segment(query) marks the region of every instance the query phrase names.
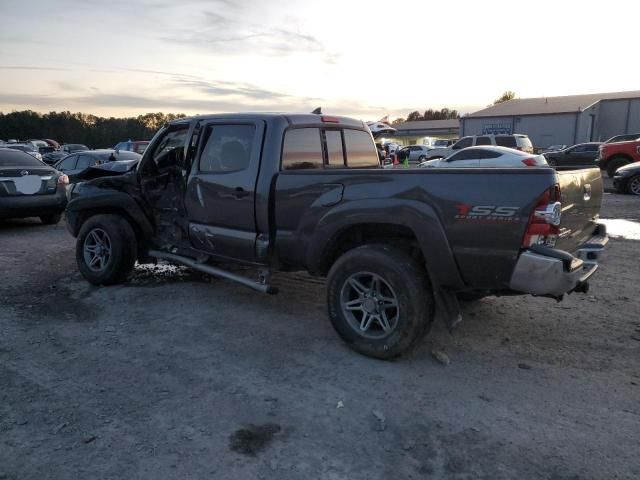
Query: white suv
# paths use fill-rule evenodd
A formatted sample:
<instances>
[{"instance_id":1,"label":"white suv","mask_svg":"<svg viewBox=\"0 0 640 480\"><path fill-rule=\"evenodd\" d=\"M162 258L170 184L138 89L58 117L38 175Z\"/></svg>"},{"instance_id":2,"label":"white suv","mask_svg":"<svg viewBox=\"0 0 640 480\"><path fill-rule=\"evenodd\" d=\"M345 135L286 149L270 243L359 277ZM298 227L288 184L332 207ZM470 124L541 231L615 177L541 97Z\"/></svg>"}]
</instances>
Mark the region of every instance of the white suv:
<instances>
[{"instance_id":1,"label":"white suv","mask_svg":"<svg viewBox=\"0 0 640 480\"><path fill-rule=\"evenodd\" d=\"M527 135L521 134L499 134L497 135L491 134L485 135L465 136L449 147L443 148L438 148L430 150L427 156L428 160L447 157L456 151L465 148L473 146L499 146L511 148L529 153L533 153L533 147L531 142Z\"/></svg>"}]
</instances>

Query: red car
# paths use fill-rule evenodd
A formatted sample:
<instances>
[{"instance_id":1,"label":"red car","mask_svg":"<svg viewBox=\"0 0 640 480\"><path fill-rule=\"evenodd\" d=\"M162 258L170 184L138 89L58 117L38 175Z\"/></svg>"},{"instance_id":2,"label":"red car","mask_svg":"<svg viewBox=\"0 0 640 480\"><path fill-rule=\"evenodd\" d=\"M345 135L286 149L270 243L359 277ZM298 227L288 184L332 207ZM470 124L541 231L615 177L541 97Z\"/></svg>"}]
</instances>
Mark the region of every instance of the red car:
<instances>
[{"instance_id":1,"label":"red car","mask_svg":"<svg viewBox=\"0 0 640 480\"><path fill-rule=\"evenodd\" d=\"M640 161L640 138L632 141L627 141L615 143L608 143L602 144L599 148L599 164L600 168L606 170L609 177L612 178L616 170L623 166L631 163Z\"/></svg>"},{"instance_id":2,"label":"red car","mask_svg":"<svg viewBox=\"0 0 640 480\"><path fill-rule=\"evenodd\" d=\"M118 150L131 151L139 154L143 154L147 147L150 142L148 141L134 141L128 140L130 141L120 142L113 147L114 150Z\"/></svg>"}]
</instances>

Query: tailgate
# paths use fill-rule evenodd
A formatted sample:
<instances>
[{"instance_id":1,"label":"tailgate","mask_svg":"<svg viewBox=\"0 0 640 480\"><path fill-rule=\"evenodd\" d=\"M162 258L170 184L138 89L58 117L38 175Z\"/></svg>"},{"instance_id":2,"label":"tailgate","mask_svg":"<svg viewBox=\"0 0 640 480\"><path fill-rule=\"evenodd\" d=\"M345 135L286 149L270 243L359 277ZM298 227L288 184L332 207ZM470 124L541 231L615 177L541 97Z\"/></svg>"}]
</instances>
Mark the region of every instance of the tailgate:
<instances>
[{"instance_id":1,"label":"tailgate","mask_svg":"<svg viewBox=\"0 0 640 480\"><path fill-rule=\"evenodd\" d=\"M597 222L603 195L603 184L600 170L596 168L557 172L558 180L561 192L562 213L559 237L555 248L569 252L573 252L593 235Z\"/></svg>"}]
</instances>

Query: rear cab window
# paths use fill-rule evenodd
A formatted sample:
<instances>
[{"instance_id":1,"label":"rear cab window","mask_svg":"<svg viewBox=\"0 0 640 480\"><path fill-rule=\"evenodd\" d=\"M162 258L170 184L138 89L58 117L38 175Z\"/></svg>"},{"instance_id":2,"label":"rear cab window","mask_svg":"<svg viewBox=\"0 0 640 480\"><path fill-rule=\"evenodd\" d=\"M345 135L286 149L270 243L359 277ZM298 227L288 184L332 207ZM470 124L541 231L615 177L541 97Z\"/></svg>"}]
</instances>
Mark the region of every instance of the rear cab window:
<instances>
[{"instance_id":1,"label":"rear cab window","mask_svg":"<svg viewBox=\"0 0 640 480\"><path fill-rule=\"evenodd\" d=\"M285 134L282 155L281 170L290 170L336 168L379 168L380 164L376 148L370 133L365 131L352 129L310 128L289 129Z\"/></svg>"}]
</instances>

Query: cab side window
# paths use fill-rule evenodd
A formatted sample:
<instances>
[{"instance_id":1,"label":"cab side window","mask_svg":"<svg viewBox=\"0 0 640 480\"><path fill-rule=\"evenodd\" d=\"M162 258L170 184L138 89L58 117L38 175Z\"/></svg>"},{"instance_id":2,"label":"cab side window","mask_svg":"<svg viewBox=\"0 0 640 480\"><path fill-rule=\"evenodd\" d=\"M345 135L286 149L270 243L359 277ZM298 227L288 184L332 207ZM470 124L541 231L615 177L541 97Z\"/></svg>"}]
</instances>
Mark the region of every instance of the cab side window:
<instances>
[{"instance_id":1,"label":"cab side window","mask_svg":"<svg viewBox=\"0 0 640 480\"><path fill-rule=\"evenodd\" d=\"M204 148L200 157L200 171L208 173L227 173L245 170L249 166L250 162L255 134L255 127L252 125L212 125L206 133L206 143Z\"/></svg>"},{"instance_id":2,"label":"cab side window","mask_svg":"<svg viewBox=\"0 0 640 480\"><path fill-rule=\"evenodd\" d=\"M323 168L323 159L322 146L320 132L319 128L302 128L288 130L285 135L282 156L282 161L281 166L282 170L319 169Z\"/></svg>"}]
</instances>

